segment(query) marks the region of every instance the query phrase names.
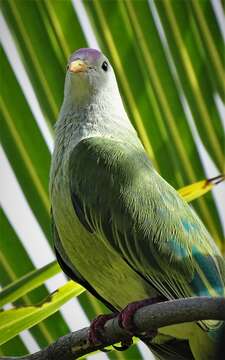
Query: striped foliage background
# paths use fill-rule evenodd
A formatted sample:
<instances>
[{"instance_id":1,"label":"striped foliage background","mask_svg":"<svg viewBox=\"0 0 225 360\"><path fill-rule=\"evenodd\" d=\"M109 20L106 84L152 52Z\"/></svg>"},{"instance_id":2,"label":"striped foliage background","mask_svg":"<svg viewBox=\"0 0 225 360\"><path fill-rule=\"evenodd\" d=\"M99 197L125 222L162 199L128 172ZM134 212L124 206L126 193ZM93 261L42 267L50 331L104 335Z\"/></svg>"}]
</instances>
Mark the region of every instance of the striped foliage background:
<instances>
[{"instance_id":1,"label":"striped foliage background","mask_svg":"<svg viewBox=\"0 0 225 360\"><path fill-rule=\"evenodd\" d=\"M0 58L1 92L0 100L1 142L0 152L1 182L0 191L2 207L0 215L0 286L4 287L22 276L55 260L52 246L49 216L48 177L53 141L53 127L62 101L66 61L71 52L80 47L90 47L99 48L107 55L114 67L128 113L157 169L168 182L177 188L206 177L212 177L224 171L225 158L224 151L225 108L224 101L225 88L224 59L224 8L220 0L83 0L1 0L0 35L2 44ZM22 355L28 352L33 352L49 344L60 336L89 324L89 319L108 310L85 291L78 297L64 304L60 310L35 326L15 337L0 347L0 355ZM222 200L225 196L225 187L222 183L214 192L193 202L194 207L205 223L221 250L225 251L223 215L225 211L225 206ZM47 295L67 282L61 272L41 286L5 307L34 304L44 299ZM114 352L107 354L99 353L89 357L99 359L150 359L143 344L139 344L124 353Z\"/></svg>"}]
</instances>

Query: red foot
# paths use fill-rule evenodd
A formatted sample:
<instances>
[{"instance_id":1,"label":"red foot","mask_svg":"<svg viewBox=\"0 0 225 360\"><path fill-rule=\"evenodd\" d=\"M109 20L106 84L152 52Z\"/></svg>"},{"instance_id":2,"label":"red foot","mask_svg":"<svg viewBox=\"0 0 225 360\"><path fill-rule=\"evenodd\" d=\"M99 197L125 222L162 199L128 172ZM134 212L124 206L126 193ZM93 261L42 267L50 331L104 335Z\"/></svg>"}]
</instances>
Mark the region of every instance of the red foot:
<instances>
[{"instance_id":1,"label":"red foot","mask_svg":"<svg viewBox=\"0 0 225 360\"><path fill-rule=\"evenodd\" d=\"M162 297L157 297L153 298L147 299L140 301L134 302L129 304L119 313L119 317L118 321L120 326L129 332L133 333L134 335L137 331L137 330L134 324L133 319L134 315L139 308L156 303L160 302L164 300ZM155 334L154 330L153 333Z\"/></svg>"},{"instance_id":2,"label":"red foot","mask_svg":"<svg viewBox=\"0 0 225 360\"><path fill-rule=\"evenodd\" d=\"M117 316L117 314L110 314L108 315L100 315L95 318L91 323L90 327L89 334L88 338L90 343L94 343L93 344L97 342L97 343L102 341L102 334L104 330L104 326L107 321Z\"/></svg>"},{"instance_id":3,"label":"red foot","mask_svg":"<svg viewBox=\"0 0 225 360\"><path fill-rule=\"evenodd\" d=\"M122 351L128 349L132 343L132 335L138 335L133 320L134 315L139 308L156 303L166 300L161 297L154 297L156 298L147 299L140 301L134 302L126 306L119 314L118 319L119 325L127 331L131 333L131 337L125 341L121 343L121 347L115 347L114 345L115 349ZM102 341L102 335L104 331L104 326L107 321L117 316L118 314L117 313L113 314L105 315L100 315L94 319L91 323L89 333L89 343L97 343ZM153 338L157 333L157 331L153 329L152 331L151 329L146 333L141 335L142 338L146 336L149 339Z\"/></svg>"},{"instance_id":4,"label":"red foot","mask_svg":"<svg viewBox=\"0 0 225 360\"><path fill-rule=\"evenodd\" d=\"M91 343L95 344L102 341L102 335L104 331L104 326L107 321L117 316L118 315L116 312L115 314L101 315L100 315L94 319L91 323L88 337L89 343ZM113 345L114 348L119 351L123 351L128 349L132 344L133 343L132 339L132 335L131 337L124 341L121 341L121 346L117 346ZM110 350L104 349L100 351L107 352Z\"/></svg>"}]
</instances>

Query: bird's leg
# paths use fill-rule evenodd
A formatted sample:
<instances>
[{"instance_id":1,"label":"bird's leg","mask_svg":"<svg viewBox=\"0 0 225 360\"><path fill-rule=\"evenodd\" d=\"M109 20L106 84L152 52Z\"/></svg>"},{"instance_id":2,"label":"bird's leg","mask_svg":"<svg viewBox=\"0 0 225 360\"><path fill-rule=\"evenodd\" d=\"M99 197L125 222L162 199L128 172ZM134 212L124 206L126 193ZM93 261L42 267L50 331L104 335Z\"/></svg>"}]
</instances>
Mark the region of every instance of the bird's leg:
<instances>
[{"instance_id":1,"label":"bird's leg","mask_svg":"<svg viewBox=\"0 0 225 360\"><path fill-rule=\"evenodd\" d=\"M151 305L165 300L165 298L158 296L153 298L152 298L134 302L129 304L119 313L118 318L118 322L120 326L121 327L131 334L131 337L125 342L121 342L121 346L119 347L118 347L114 345L113 347L117 350L122 351L128 349L133 342L132 339L133 336L137 336L141 338L142 340L146 341L151 341L157 334L157 330L155 329L151 329L143 334L138 334L137 330L133 321L134 314L135 314L138 309L148 305Z\"/></svg>"},{"instance_id":2,"label":"bird's leg","mask_svg":"<svg viewBox=\"0 0 225 360\"><path fill-rule=\"evenodd\" d=\"M91 323L89 331L88 339L90 343L102 342L102 334L104 330L104 326L107 321L117 316L119 314L117 313L112 313L114 314L109 314L101 315L97 316Z\"/></svg>"},{"instance_id":3,"label":"bird's leg","mask_svg":"<svg viewBox=\"0 0 225 360\"><path fill-rule=\"evenodd\" d=\"M112 313L114 314L103 315L99 315L91 322L88 339L90 343L102 342L102 334L104 331L104 326L107 321L118 316L118 313ZM123 351L129 348L132 343L133 343L132 338L133 334L132 336L125 341L121 341L121 346L118 347L113 345L114 348L119 351ZM101 351L106 352L110 350L104 349Z\"/></svg>"},{"instance_id":4,"label":"bird's leg","mask_svg":"<svg viewBox=\"0 0 225 360\"><path fill-rule=\"evenodd\" d=\"M138 336L137 330L133 321L133 319L134 315L139 308L145 307L145 306L154 304L165 300L165 298L158 296L156 297L147 299L135 302L129 304L119 313L119 317L118 319L119 325L127 331L133 334L134 335ZM149 338L154 338L157 333L157 330L154 330L150 329L149 331L144 334L144 336L146 336Z\"/></svg>"},{"instance_id":5,"label":"bird's leg","mask_svg":"<svg viewBox=\"0 0 225 360\"><path fill-rule=\"evenodd\" d=\"M132 338L134 335L146 339L150 340L156 336L157 330L150 329L149 331L144 334L138 334L135 326L133 320L134 315L138 309L145 306L154 304L165 300L166 299L159 296L156 297L139 301L128 304L120 313L116 313L105 315L100 315L95 319L91 323L89 333L89 342L91 343L102 342L102 335L104 331L104 326L107 321L118 316L118 322L120 326L130 333L130 337L126 341L122 341L120 347L112 346L117 350L122 351L128 349L133 342Z\"/></svg>"}]
</instances>

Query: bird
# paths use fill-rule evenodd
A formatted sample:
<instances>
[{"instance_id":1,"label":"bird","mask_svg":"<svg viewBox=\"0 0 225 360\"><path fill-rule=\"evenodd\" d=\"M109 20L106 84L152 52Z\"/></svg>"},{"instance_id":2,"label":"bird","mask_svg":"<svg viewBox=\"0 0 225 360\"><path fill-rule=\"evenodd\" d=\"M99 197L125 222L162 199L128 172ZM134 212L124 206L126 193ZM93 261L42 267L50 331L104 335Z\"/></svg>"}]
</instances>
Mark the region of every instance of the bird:
<instances>
[{"instance_id":1,"label":"bird","mask_svg":"<svg viewBox=\"0 0 225 360\"><path fill-rule=\"evenodd\" d=\"M135 129L129 119L122 100L113 68L108 59L100 50L89 48L82 48L77 50L69 57L65 79L64 98L55 127L55 142L51 165L49 188L51 204L53 241L58 261L63 270L69 277L83 286L113 312L120 312L130 303L160 298L167 300L196 296L225 296L225 261L211 236L195 211L155 169ZM178 359L215 360L218 356L218 350L224 328L224 322L217 320L206 320L197 322L161 327L147 345L159 360Z\"/></svg>"}]
</instances>

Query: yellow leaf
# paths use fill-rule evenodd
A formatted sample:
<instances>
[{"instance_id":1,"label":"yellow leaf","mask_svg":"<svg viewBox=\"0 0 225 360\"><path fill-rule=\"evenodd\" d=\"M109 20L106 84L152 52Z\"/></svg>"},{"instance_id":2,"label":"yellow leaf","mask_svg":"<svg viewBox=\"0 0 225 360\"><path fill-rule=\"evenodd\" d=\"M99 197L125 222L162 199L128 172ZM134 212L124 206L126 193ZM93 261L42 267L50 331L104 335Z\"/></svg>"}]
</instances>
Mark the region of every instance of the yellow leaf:
<instances>
[{"instance_id":1,"label":"yellow leaf","mask_svg":"<svg viewBox=\"0 0 225 360\"><path fill-rule=\"evenodd\" d=\"M184 187L178 190L179 194L188 202L190 202L200 197L209 191L216 185L225 180L225 174L222 174L215 177L209 179L203 180L200 181Z\"/></svg>"}]
</instances>

